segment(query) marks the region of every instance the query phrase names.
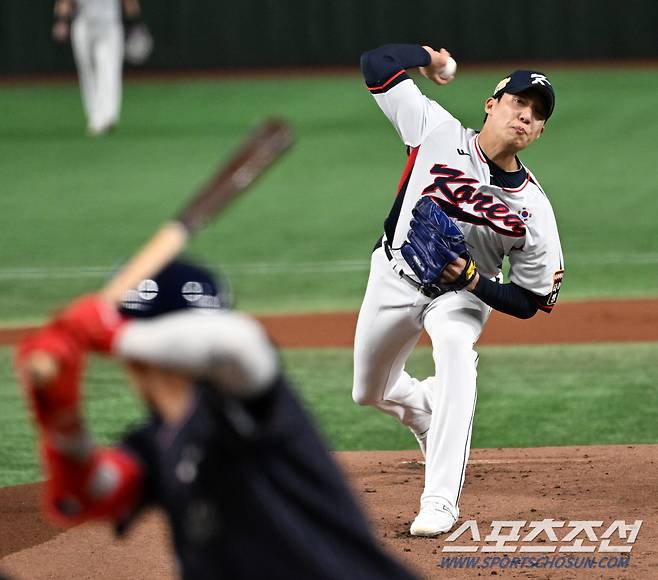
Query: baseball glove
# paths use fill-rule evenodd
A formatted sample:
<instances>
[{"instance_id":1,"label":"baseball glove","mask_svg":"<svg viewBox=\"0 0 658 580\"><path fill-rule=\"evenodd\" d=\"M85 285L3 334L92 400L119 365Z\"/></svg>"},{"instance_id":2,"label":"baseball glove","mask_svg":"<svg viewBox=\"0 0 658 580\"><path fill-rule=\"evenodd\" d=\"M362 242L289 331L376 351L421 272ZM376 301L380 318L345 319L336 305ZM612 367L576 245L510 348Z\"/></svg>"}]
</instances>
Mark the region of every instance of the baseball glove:
<instances>
[{"instance_id":1,"label":"baseball glove","mask_svg":"<svg viewBox=\"0 0 658 580\"><path fill-rule=\"evenodd\" d=\"M141 21L136 21L128 26L126 33L125 44L125 60L130 64L136 66L144 64L151 54L153 50L154 40L147 26Z\"/></svg>"},{"instance_id":2,"label":"baseball glove","mask_svg":"<svg viewBox=\"0 0 658 580\"><path fill-rule=\"evenodd\" d=\"M401 252L405 260L417 276L422 286L434 294L450 291L458 291L468 286L477 273L475 264L467 249L463 233L430 196L423 196L413 209L407 240L401 247ZM446 267L460 257L467 260L463 270L455 279L447 281L443 274Z\"/></svg>"}]
</instances>

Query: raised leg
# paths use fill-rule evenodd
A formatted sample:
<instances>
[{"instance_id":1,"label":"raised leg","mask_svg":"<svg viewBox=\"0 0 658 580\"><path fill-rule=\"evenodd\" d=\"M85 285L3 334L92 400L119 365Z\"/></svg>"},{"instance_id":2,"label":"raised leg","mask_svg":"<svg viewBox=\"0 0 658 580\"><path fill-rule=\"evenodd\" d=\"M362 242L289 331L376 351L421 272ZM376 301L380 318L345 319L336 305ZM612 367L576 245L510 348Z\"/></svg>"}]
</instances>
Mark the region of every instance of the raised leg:
<instances>
[{"instance_id":1,"label":"raised leg","mask_svg":"<svg viewBox=\"0 0 658 580\"><path fill-rule=\"evenodd\" d=\"M404 370L405 363L417 342L423 329L422 314L430 300L402 280L393 271L382 249L378 248L373 254L369 279L358 321L355 338L353 400L359 404L374 406L396 418L415 432L422 432L428 430L431 413L431 390L421 382L409 376Z\"/></svg>"}]
</instances>

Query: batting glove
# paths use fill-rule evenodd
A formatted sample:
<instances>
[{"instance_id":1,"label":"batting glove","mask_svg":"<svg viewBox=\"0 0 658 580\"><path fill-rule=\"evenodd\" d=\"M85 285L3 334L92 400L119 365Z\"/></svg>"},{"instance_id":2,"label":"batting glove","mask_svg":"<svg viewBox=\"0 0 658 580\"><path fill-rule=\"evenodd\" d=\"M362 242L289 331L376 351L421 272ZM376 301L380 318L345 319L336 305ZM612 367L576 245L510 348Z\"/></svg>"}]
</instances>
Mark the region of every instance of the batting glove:
<instances>
[{"instance_id":1,"label":"batting glove","mask_svg":"<svg viewBox=\"0 0 658 580\"><path fill-rule=\"evenodd\" d=\"M54 325L72 337L83 349L108 354L112 352L112 346L118 334L127 321L118 311L115 305L97 295L86 295L74 301L54 319Z\"/></svg>"},{"instance_id":2,"label":"batting glove","mask_svg":"<svg viewBox=\"0 0 658 580\"><path fill-rule=\"evenodd\" d=\"M53 325L49 325L34 335L23 340L18 347L16 359L16 368L29 404L33 411L36 424L47 433L67 433L76 432L80 427L81 421L79 411L79 384L85 361L84 352L76 341ZM53 363L54 375L47 386L36 384L29 367L32 357L46 355Z\"/></svg>"}]
</instances>

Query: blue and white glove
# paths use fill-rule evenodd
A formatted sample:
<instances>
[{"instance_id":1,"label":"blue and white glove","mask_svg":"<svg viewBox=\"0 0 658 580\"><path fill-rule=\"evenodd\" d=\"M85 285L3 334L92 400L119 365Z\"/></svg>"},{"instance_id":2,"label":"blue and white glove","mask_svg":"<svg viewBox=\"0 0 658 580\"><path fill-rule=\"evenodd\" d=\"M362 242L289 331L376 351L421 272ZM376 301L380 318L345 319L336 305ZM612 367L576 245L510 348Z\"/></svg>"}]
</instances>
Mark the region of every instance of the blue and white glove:
<instances>
[{"instance_id":1,"label":"blue and white glove","mask_svg":"<svg viewBox=\"0 0 658 580\"><path fill-rule=\"evenodd\" d=\"M423 195L413 210L407 239L401 247L402 255L417 277L422 285L437 288L443 291L458 291L469 285L475 276L476 268L467 248L463 233L431 197ZM453 282L441 282L441 276L446 267L460 257L467 261L463 271Z\"/></svg>"}]
</instances>

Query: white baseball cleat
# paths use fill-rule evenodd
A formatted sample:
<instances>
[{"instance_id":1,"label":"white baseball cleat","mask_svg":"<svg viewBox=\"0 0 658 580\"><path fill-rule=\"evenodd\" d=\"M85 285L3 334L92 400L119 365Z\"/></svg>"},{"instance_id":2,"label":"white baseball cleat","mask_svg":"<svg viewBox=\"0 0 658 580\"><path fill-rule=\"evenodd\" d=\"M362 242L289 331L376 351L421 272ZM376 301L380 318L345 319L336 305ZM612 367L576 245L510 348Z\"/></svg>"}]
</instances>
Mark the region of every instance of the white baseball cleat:
<instances>
[{"instance_id":1,"label":"white baseball cleat","mask_svg":"<svg viewBox=\"0 0 658 580\"><path fill-rule=\"evenodd\" d=\"M435 503L429 503L422 506L418 515L415 519L410 528L411 535L416 536L433 536L447 532L454 526L456 519L443 505Z\"/></svg>"},{"instance_id":2,"label":"white baseball cleat","mask_svg":"<svg viewBox=\"0 0 658 580\"><path fill-rule=\"evenodd\" d=\"M93 137L99 137L105 135L107 132L107 128L105 127L92 126L88 126L87 131L88 136Z\"/></svg>"}]
</instances>

